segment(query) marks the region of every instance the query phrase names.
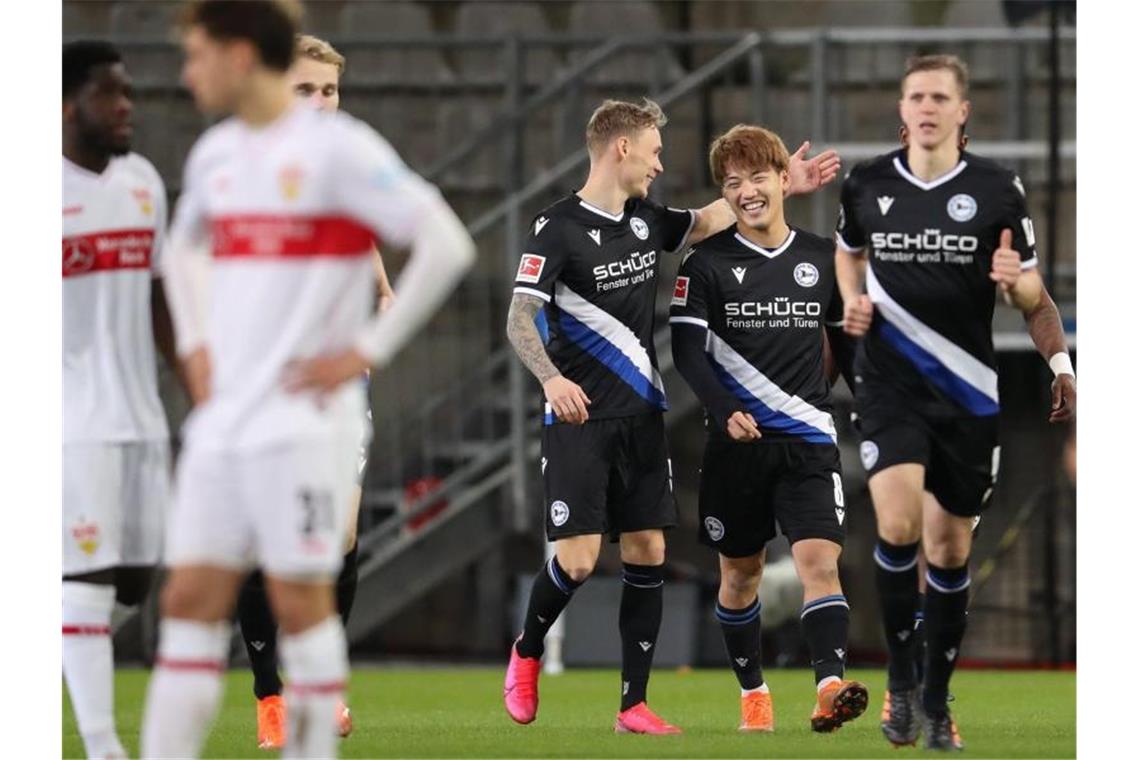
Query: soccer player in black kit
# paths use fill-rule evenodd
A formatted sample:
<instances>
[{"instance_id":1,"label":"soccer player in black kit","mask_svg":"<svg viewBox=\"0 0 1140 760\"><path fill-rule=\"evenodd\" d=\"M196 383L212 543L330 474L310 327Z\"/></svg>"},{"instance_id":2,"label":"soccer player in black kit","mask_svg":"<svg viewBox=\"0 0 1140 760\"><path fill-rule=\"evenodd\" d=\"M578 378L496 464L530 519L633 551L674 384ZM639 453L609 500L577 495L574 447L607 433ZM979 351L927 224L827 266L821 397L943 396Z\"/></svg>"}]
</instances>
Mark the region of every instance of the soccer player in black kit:
<instances>
[{"instance_id":1,"label":"soccer player in black kit","mask_svg":"<svg viewBox=\"0 0 1140 760\"><path fill-rule=\"evenodd\" d=\"M949 684L966 627L972 528L989 501L998 471L998 385L991 327L996 288L1025 316L1030 336L1055 374L1050 422L1064 421L1075 415L1075 379L1058 312L1038 275L1034 235L1020 178L996 163L965 151L968 79L965 65L954 56L934 55L909 60L902 82L899 108L904 148L856 166L843 184L836 242L836 272L845 305L845 328L852 336L864 336L855 359L855 398L862 441L860 451L876 513L879 540L874 553L883 624L890 654L883 733L894 745L913 744L923 732L927 749L951 750L963 747L947 706ZM923 614L926 644L923 682L917 682L914 619L919 602L918 553L920 540L927 564Z\"/></svg>"},{"instance_id":2,"label":"soccer player in black kit","mask_svg":"<svg viewBox=\"0 0 1140 760\"><path fill-rule=\"evenodd\" d=\"M715 140L710 151L710 172L736 217L736 224L694 246L681 265L670 306L674 362L706 409L708 434L700 477L700 541L720 552L720 585L716 609L731 665L741 686L741 731L774 731L772 699L760 669L760 605L758 594L767 542L776 536L776 523L787 537L805 593L801 619L814 670L817 698L811 721L813 731L830 732L862 714L869 700L865 685L843 679L850 611L838 578L838 560L844 540L845 505L835 427L831 412L825 325L831 326L842 343L842 304L835 285L833 243L785 223L782 192L787 183L788 152L778 136L761 127L738 125Z\"/></svg>"},{"instance_id":3,"label":"soccer player in black kit","mask_svg":"<svg viewBox=\"0 0 1140 760\"><path fill-rule=\"evenodd\" d=\"M582 189L547 208L533 220L518 269L506 334L520 358L542 384L547 402L542 448L546 532L557 552L536 576L521 635L512 647L504 685L504 703L513 720L525 724L535 720L538 704L537 686L544 635L595 566L604 534L619 542L624 576L618 624L622 642L622 695L615 731L671 735L681 730L661 719L646 705L646 689L662 613L665 547L663 530L677 521L662 413L667 406L653 345L656 274L660 258L731 224L733 213L721 199L699 210L670 209L645 199L651 182L662 172L660 129L666 120L657 104L605 101L593 114L586 129L591 171ZM806 142L793 158L793 188L811 190L837 173L838 159L832 151L807 162L797 160L807 149ZM544 345L534 322L543 309L550 329L550 342Z\"/></svg>"}]
</instances>

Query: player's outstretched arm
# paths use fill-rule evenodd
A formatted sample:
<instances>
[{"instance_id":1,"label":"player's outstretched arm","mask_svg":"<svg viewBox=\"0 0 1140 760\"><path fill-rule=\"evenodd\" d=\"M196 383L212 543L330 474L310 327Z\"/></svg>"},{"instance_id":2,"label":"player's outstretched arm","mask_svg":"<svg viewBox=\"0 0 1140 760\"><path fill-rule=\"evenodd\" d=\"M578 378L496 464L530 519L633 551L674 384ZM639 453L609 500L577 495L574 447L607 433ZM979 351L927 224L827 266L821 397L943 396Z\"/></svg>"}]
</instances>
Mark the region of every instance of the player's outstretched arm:
<instances>
[{"instance_id":1,"label":"player's outstretched arm","mask_svg":"<svg viewBox=\"0 0 1140 760\"><path fill-rule=\"evenodd\" d=\"M584 423L588 418L587 406L591 403L581 387L561 375L550 359L535 324L535 318L545 303L540 298L522 293L515 293L510 304L506 330L508 339L517 356L542 385L547 402L561 421L576 424Z\"/></svg>"}]
</instances>

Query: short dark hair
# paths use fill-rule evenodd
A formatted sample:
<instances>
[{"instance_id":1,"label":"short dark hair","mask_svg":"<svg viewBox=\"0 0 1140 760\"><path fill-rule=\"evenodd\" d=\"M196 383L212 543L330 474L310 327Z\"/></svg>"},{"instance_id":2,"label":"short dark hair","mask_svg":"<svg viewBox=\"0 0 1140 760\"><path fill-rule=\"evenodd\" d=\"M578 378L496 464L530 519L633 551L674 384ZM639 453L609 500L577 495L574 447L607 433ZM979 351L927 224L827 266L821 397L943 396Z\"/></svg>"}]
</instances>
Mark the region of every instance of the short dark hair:
<instances>
[{"instance_id":1,"label":"short dark hair","mask_svg":"<svg viewBox=\"0 0 1140 760\"><path fill-rule=\"evenodd\" d=\"M93 68L99 65L121 63L122 59L120 51L111 43L98 40L77 40L64 45L62 59L62 97L67 98L72 96L88 81Z\"/></svg>"},{"instance_id":2,"label":"short dark hair","mask_svg":"<svg viewBox=\"0 0 1140 760\"><path fill-rule=\"evenodd\" d=\"M295 0L194 0L185 7L180 20L180 27L201 26L209 37L223 41L242 40L250 42L257 50L263 64L270 69L283 72L290 68L294 55L294 42L303 14L302 6Z\"/></svg>"}]
</instances>

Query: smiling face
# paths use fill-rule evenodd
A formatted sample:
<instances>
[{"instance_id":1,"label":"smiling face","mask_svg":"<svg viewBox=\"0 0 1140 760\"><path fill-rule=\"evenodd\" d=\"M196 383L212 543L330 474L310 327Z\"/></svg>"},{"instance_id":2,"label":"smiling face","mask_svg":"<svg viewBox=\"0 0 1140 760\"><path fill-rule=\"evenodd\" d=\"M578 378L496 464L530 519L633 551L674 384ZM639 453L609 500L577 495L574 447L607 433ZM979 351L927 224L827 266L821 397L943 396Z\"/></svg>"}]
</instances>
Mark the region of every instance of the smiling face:
<instances>
[{"instance_id":1,"label":"smiling face","mask_svg":"<svg viewBox=\"0 0 1140 760\"><path fill-rule=\"evenodd\" d=\"M899 107L900 117L906 128L909 141L927 150L935 150L949 141L957 142L960 128L965 124L969 114L969 102L963 99L960 88L953 72L948 69L914 71L904 79Z\"/></svg>"},{"instance_id":2,"label":"smiling face","mask_svg":"<svg viewBox=\"0 0 1140 760\"><path fill-rule=\"evenodd\" d=\"M302 56L297 58L289 69L288 78L291 87L297 96L313 108L322 111L336 111L339 106L339 70L334 64L322 62L312 58Z\"/></svg>"},{"instance_id":3,"label":"smiling face","mask_svg":"<svg viewBox=\"0 0 1140 760\"><path fill-rule=\"evenodd\" d=\"M660 130L654 126L634 132L630 137L621 136L616 139L614 147L618 154L619 182L623 191L631 197L644 198L648 196L649 188L654 179L665 170L659 158L663 147Z\"/></svg>"},{"instance_id":4,"label":"smiling face","mask_svg":"<svg viewBox=\"0 0 1140 760\"><path fill-rule=\"evenodd\" d=\"M727 167L721 187L723 197L731 207L740 225L762 232L783 221L783 197L789 185L788 172L772 168L744 167L733 164Z\"/></svg>"}]
</instances>

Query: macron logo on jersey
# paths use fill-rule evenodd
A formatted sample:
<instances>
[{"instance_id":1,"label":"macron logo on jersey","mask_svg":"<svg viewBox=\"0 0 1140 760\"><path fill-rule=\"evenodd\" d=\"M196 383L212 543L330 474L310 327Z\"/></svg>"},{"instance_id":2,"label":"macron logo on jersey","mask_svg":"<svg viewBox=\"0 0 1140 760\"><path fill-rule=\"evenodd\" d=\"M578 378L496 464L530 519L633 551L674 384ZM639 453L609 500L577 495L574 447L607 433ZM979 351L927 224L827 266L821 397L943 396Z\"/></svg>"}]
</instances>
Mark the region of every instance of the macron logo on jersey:
<instances>
[{"instance_id":1,"label":"macron logo on jersey","mask_svg":"<svg viewBox=\"0 0 1140 760\"><path fill-rule=\"evenodd\" d=\"M894 202L895 198L888 196L881 196L876 199L878 203L881 213L881 215L886 216Z\"/></svg>"},{"instance_id":2,"label":"macron logo on jersey","mask_svg":"<svg viewBox=\"0 0 1140 760\"><path fill-rule=\"evenodd\" d=\"M549 221L549 219L545 217L540 217L535 221L534 232L536 236L540 234L543 229Z\"/></svg>"},{"instance_id":3,"label":"macron logo on jersey","mask_svg":"<svg viewBox=\"0 0 1140 760\"><path fill-rule=\"evenodd\" d=\"M516 278L520 282L535 283L539 282L546 258L545 257L532 254L523 254Z\"/></svg>"},{"instance_id":4,"label":"macron logo on jersey","mask_svg":"<svg viewBox=\"0 0 1140 760\"><path fill-rule=\"evenodd\" d=\"M689 277L685 276L677 276L673 296L671 301L671 305L676 306L686 306L689 286Z\"/></svg>"},{"instance_id":5,"label":"macron logo on jersey","mask_svg":"<svg viewBox=\"0 0 1140 760\"><path fill-rule=\"evenodd\" d=\"M588 236L594 241L596 245L601 246L601 236L600 229L594 229L587 232Z\"/></svg>"},{"instance_id":6,"label":"macron logo on jersey","mask_svg":"<svg viewBox=\"0 0 1140 760\"><path fill-rule=\"evenodd\" d=\"M732 271L734 275L738 281L738 283L743 284L743 280L747 270L745 267L733 267Z\"/></svg>"}]
</instances>

